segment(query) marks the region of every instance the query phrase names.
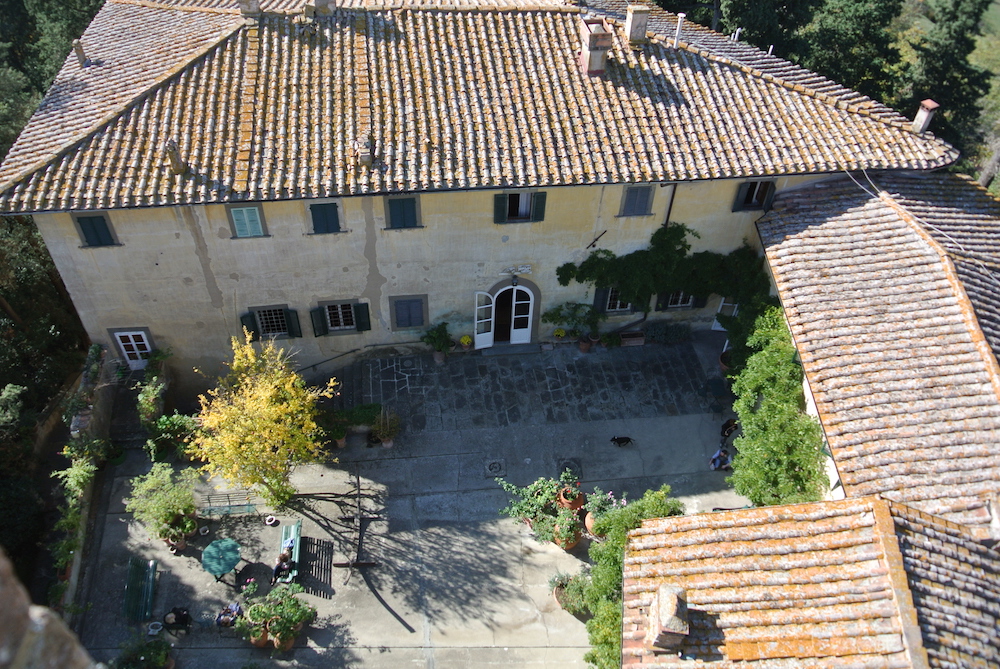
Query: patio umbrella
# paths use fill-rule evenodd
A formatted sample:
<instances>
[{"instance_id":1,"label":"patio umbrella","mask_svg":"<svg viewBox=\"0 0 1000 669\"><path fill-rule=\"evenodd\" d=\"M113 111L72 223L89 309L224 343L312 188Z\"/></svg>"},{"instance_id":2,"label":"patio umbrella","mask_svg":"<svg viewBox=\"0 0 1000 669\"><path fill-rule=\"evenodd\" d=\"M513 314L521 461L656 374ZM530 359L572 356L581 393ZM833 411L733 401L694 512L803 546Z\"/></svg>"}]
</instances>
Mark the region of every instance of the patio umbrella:
<instances>
[{"instance_id":1,"label":"patio umbrella","mask_svg":"<svg viewBox=\"0 0 1000 669\"><path fill-rule=\"evenodd\" d=\"M235 540L226 538L217 540L208 545L203 552L202 559L203 568L215 577L216 581L220 581L224 575L232 571L241 560L240 546Z\"/></svg>"}]
</instances>

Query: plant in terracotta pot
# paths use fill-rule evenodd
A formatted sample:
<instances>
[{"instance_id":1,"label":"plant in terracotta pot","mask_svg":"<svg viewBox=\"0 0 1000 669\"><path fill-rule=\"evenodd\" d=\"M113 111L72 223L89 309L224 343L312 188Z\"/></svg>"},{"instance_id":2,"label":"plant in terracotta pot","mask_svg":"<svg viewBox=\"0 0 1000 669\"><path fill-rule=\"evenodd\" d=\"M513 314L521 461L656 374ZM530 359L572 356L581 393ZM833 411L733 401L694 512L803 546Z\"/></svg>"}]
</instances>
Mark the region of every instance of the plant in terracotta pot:
<instances>
[{"instance_id":1,"label":"plant in terracotta pot","mask_svg":"<svg viewBox=\"0 0 1000 669\"><path fill-rule=\"evenodd\" d=\"M532 526L545 516L554 516L557 508L556 502L560 486L556 480L542 477L524 487L517 486L501 478L494 479L511 497L511 501L505 507L500 510L500 514L523 521Z\"/></svg>"},{"instance_id":2,"label":"plant in terracotta pot","mask_svg":"<svg viewBox=\"0 0 1000 669\"><path fill-rule=\"evenodd\" d=\"M461 337L459 341L464 351L469 351L472 345L473 341L471 336L466 334Z\"/></svg>"},{"instance_id":3,"label":"plant in terracotta pot","mask_svg":"<svg viewBox=\"0 0 1000 669\"><path fill-rule=\"evenodd\" d=\"M421 341L431 346L434 352L434 359L437 364L443 364L446 355L452 344L452 340L447 330L447 322L442 322L430 328L425 334L421 336Z\"/></svg>"},{"instance_id":4,"label":"plant in terracotta pot","mask_svg":"<svg viewBox=\"0 0 1000 669\"><path fill-rule=\"evenodd\" d=\"M256 645L264 645L269 635L276 649L288 650L303 627L315 618L317 609L298 597L304 590L299 584L282 584L275 587L262 597L249 599L257 590L254 582L251 587L247 587L244 592L248 597L248 604L244 617L237 620L237 630L246 638Z\"/></svg>"},{"instance_id":5,"label":"plant in terracotta pot","mask_svg":"<svg viewBox=\"0 0 1000 669\"><path fill-rule=\"evenodd\" d=\"M559 489L557 502L560 507L575 510L580 509L584 504L584 495L580 489L580 484L579 479L570 469L566 469L560 474L559 483Z\"/></svg>"},{"instance_id":6,"label":"plant in terracotta pot","mask_svg":"<svg viewBox=\"0 0 1000 669\"><path fill-rule=\"evenodd\" d=\"M581 536L581 528L576 510L559 507L555 516L546 516L532 528L539 541L551 541L564 550L570 550L579 543Z\"/></svg>"},{"instance_id":7,"label":"plant in terracotta pot","mask_svg":"<svg viewBox=\"0 0 1000 669\"><path fill-rule=\"evenodd\" d=\"M400 418L394 411L384 409L372 425L372 435L381 442L382 446L387 448L392 447L395 436L397 436L400 430Z\"/></svg>"},{"instance_id":8,"label":"plant in terracotta pot","mask_svg":"<svg viewBox=\"0 0 1000 669\"><path fill-rule=\"evenodd\" d=\"M574 576L561 571L549 579L549 586L558 605L572 615L577 616L589 614L584 594L589 581L589 573L584 570Z\"/></svg>"},{"instance_id":9,"label":"plant in terracotta pot","mask_svg":"<svg viewBox=\"0 0 1000 669\"><path fill-rule=\"evenodd\" d=\"M174 665L173 659L169 655L171 648L169 642L164 639L158 639L147 640L141 637L137 637L122 646L121 652L110 664L111 669L165 669Z\"/></svg>"},{"instance_id":10,"label":"plant in terracotta pot","mask_svg":"<svg viewBox=\"0 0 1000 669\"><path fill-rule=\"evenodd\" d=\"M623 507L627 504L626 493L622 493L621 498L615 498L612 491L605 492L598 487L594 487L593 492L587 496L587 500L583 507L587 513L584 520L587 531L593 534L594 522L613 509Z\"/></svg>"},{"instance_id":11,"label":"plant in terracotta pot","mask_svg":"<svg viewBox=\"0 0 1000 669\"><path fill-rule=\"evenodd\" d=\"M132 478L132 493L126 501L126 510L132 513L136 519L159 538L167 539L179 533L182 538L185 533L184 529L190 530L190 523L185 519L195 513L194 487L199 481L198 472L194 469L186 469L175 473L171 465L164 463L155 463L148 474Z\"/></svg>"}]
</instances>

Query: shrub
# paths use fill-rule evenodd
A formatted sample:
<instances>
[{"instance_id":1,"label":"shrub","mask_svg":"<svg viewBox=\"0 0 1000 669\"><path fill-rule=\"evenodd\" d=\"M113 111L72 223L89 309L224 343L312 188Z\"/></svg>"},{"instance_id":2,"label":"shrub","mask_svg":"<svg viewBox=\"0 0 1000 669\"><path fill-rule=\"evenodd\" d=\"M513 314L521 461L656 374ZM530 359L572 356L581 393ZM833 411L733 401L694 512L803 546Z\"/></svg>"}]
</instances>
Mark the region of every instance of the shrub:
<instances>
[{"instance_id":1,"label":"shrub","mask_svg":"<svg viewBox=\"0 0 1000 669\"><path fill-rule=\"evenodd\" d=\"M357 405L351 408L346 411L346 415L347 423L351 425L365 425L370 426L374 424L381 414L382 410L381 404L375 403Z\"/></svg>"},{"instance_id":2,"label":"shrub","mask_svg":"<svg viewBox=\"0 0 1000 669\"><path fill-rule=\"evenodd\" d=\"M162 401L161 396L167 385L156 376L143 383L138 383L133 387L139 390L137 397L137 406L140 422L148 431L154 432L157 420L162 414Z\"/></svg>"},{"instance_id":3,"label":"shrub","mask_svg":"<svg viewBox=\"0 0 1000 669\"><path fill-rule=\"evenodd\" d=\"M64 489L65 495L68 500L73 500L81 498L86 488L92 480L97 470L97 465L90 460L81 458L73 460L71 464L67 469L53 472L52 477L58 478Z\"/></svg>"},{"instance_id":4,"label":"shrub","mask_svg":"<svg viewBox=\"0 0 1000 669\"><path fill-rule=\"evenodd\" d=\"M434 351L441 352L446 352L450 349L451 343L451 338L447 330L447 322L442 322L428 329L425 334L421 336L421 341L431 346Z\"/></svg>"},{"instance_id":5,"label":"shrub","mask_svg":"<svg viewBox=\"0 0 1000 669\"><path fill-rule=\"evenodd\" d=\"M607 315L596 311L593 306L585 303L571 302L554 307L544 312L541 318L542 322L563 326L577 333L597 333L601 321L606 320Z\"/></svg>"},{"instance_id":6,"label":"shrub","mask_svg":"<svg viewBox=\"0 0 1000 669\"><path fill-rule=\"evenodd\" d=\"M200 479L197 470L188 468L175 474L171 466L165 463L155 463L148 474L136 477L132 481L132 494L126 501L126 509L152 533L161 538L165 538L173 534L171 526L181 517L194 513L196 508L193 489Z\"/></svg>"},{"instance_id":7,"label":"shrub","mask_svg":"<svg viewBox=\"0 0 1000 669\"><path fill-rule=\"evenodd\" d=\"M69 440L64 446L62 454L74 461L79 460L88 460L94 463L99 463L107 459L110 448L110 445L107 440L97 438L77 437Z\"/></svg>"},{"instance_id":8,"label":"shrub","mask_svg":"<svg viewBox=\"0 0 1000 669\"><path fill-rule=\"evenodd\" d=\"M171 648L170 643L164 639L147 640L141 637L137 637L122 646L121 654L110 662L111 669L161 669L166 666Z\"/></svg>"}]
</instances>

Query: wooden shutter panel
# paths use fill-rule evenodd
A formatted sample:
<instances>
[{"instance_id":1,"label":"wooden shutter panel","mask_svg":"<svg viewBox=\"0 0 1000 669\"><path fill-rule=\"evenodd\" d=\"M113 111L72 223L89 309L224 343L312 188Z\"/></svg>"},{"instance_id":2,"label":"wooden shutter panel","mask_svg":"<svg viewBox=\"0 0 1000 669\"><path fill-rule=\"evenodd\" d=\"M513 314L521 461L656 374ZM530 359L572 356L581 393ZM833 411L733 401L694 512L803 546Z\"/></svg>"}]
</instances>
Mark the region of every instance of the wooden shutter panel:
<instances>
[{"instance_id":1,"label":"wooden shutter panel","mask_svg":"<svg viewBox=\"0 0 1000 669\"><path fill-rule=\"evenodd\" d=\"M241 209L232 209L231 212L235 235L237 237L250 237L245 214L245 211Z\"/></svg>"},{"instance_id":2,"label":"wooden shutter panel","mask_svg":"<svg viewBox=\"0 0 1000 669\"><path fill-rule=\"evenodd\" d=\"M248 236L263 236L263 231L259 211L256 207L250 207L245 209L245 215L246 225L248 232Z\"/></svg>"},{"instance_id":3,"label":"wooden shutter panel","mask_svg":"<svg viewBox=\"0 0 1000 669\"><path fill-rule=\"evenodd\" d=\"M310 316L314 332L314 336L318 337L326 335L329 333L325 307L319 307L310 310Z\"/></svg>"},{"instance_id":4,"label":"wooden shutter panel","mask_svg":"<svg viewBox=\"0 0 1000 669\"><path fill-rule=\"evenodd\" d=\"M494 223L499 224L507 222L507 206L508 196L505 194L499 194L494 196Z\"/></svg>"},{"instance_id":5,"label":"wooden shutter panel","mask_svg":"<svg viewBox=\"0 0 1000 669\"><path fill-rule=\"evenodd\" d=\"M536 222L544 220L546 200L546 192L537 192L532 194L531 203L531 221Z\"/></svg>"},{"instance_id":6,"label":"wooden shutter panel","mask_svg":"<svg viewBox=\"0 0 1000 669\"><path fill-rule=\"evenodd\" d=\"M762 199L762 208L766 211L770 210L775 194L775 182L768 182L763 186L766 190L763 198Z\"/></svg>"},{"instance_id":7,"label":"wooden shutter panel","mask_svg":"<svg viewBox=\"0 0 1000 669\"><path fill-rule=\"evenodd\" d=\"M707 304L707 296L699 297L701 296L695 296L693 302L693 308L704 308Z\"/></svg>"},{"instance_id":8,"label":"wooden shutter panel","mask_svg":"<svg viewBox=\"0 0 1000 669\"><path fill-rule=\"evenodd\" d=\"M626 192L622 215L629 216L640 213L640 206L641 188L637 187L626 187Z\"/></svg>"},{"instance_id":9,"label":"wooden shutter panel","mask_svg":"<svg viewBox=\"0 0 1000 669\"><path fill-rule=\"evenodd\" d=\"M651 211L651 201L653 192L653 188L648 186L635 187L637 192L636 203L637 208L634 213L637 215L648 215Z\"/></svg>"},{"instance_id":10,"label":"wooden shutter panel","mask_svg":"<svg viewBox=\"0 0 1000 669\"><path fill-rule=\"evenodd\" d=\"M750 182L746 182L739 186L735 200L732 209L734 212L743 210L745 207L745 201L750 188L753 184Z\"/></svg>"},{"instance_id":11,"label":"wooden shutter panel","mask_svg":"<svg viewBox=\"0 0 1000 669\"><path fill-rule=\"evenodd\" d=\"M328 203L326 204L318 204L310 206L310 211L312 218L314 234L323 234L340 232L338 206L334 203Z\"/></svg>"},{"instance_id":12,"label":"wooden shutter panel","mask_svg":"<svg viewBox=\"0 0 1000 669\"><path fill-rule=\"evenodd\" d=\"M297 311L288 309L283 310L286 323L287 333L289 338L298 338L302 337L301 326Z\"/></svg>"},{"instance_id":13,"label":"wooden shutter panel","mask_svg":"<svg viewBox=\"0 0 1000 669\"><path fill-rule=\"evenodd\" d=\"M260 334L256 318L253 312L244 313L240 318L241 322L244 328L250 332L251 336L251 341L258 341Z\"/></svg>"},{"instance_id":14,"label":"wooden shutter panel","mask_svg":"<svg viewBox=\"0 0 1000 669\"><path fill-rule=\"evenodd\" d=\"M598 313L606 313L608 300L610 289L608 288L596 288L595 293L593 307Z\"/></svg>"},{"instance_id":15,"label":"wooden shutter panel","mask_svg":"<svg viewBox=\"0 0 1000 669\"><path fill-rule=\"evenodd\" d=\"M359 303L353 305L353 310L355 321L357 331L367 331L371 330L369 307L368 303Z\"/></svg>"}]
</instances>

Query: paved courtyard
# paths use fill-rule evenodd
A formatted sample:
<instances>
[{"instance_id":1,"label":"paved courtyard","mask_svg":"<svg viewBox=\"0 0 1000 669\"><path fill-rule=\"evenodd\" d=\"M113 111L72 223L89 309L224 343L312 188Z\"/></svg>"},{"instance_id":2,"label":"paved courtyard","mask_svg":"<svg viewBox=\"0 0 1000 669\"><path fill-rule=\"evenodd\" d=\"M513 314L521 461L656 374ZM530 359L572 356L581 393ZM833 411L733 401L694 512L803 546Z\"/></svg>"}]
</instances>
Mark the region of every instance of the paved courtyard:
<instances>
[{"instance_id":1,"label":"paved courtyard","mask_svg":"<svg viewBox=\"0 0 1000 669\"><path fill-rule=\"evenodd\" d=\"M492 479L499 474L520 485L570 466L582 476L584 490L595 485L634 496L667 482L692 512L746 504L725 485L724 474L707 470L723 418L699 392L717 371L714 362L723 341L706 332L691 343L672 346L651 345L582 354L569 345L518 355L455 354L441 367L425 355L364 360L341 372L345 393L354 401L377 401L394 408L403 419L403 430L392 449L368 448L360 435L352 435L336 461L297 469L292 478L301 495L279 518L282 523L303 520L302 582L320 617L286 654L255 649L231 632L210 625L217 611L238 594L231 574L221 584L200 568L201 551L213 539L230 536L242 545L239 582L251 577L266 583L279 541L281 527L267 527L256 514L208 521L209 532L175 557L130 520L122 502L129 478L149 468L141 451L130 452L128 461L107 476L82 598L90 606L77 629L97 659L108 659L132 631L121 617L121 593L129 554L159 559L160 573L154 608L154 620L176 605L187 606L203 623L175 642L179 669L237 669L252 661L261 666L344 667L582 667L588 644L583 623L557 607L546 585L556 571L576 572L586 559L586 540L570 553L533 540L527 527L496 515L507 499ZM356 479L360 481L362 514L361 559L378 564L352 571L335 565L354 558L359 534L351 517L357 509ZM608 440L623 435L633 437L635 444L617 449Z\"/></svg>"}]
</instances>

